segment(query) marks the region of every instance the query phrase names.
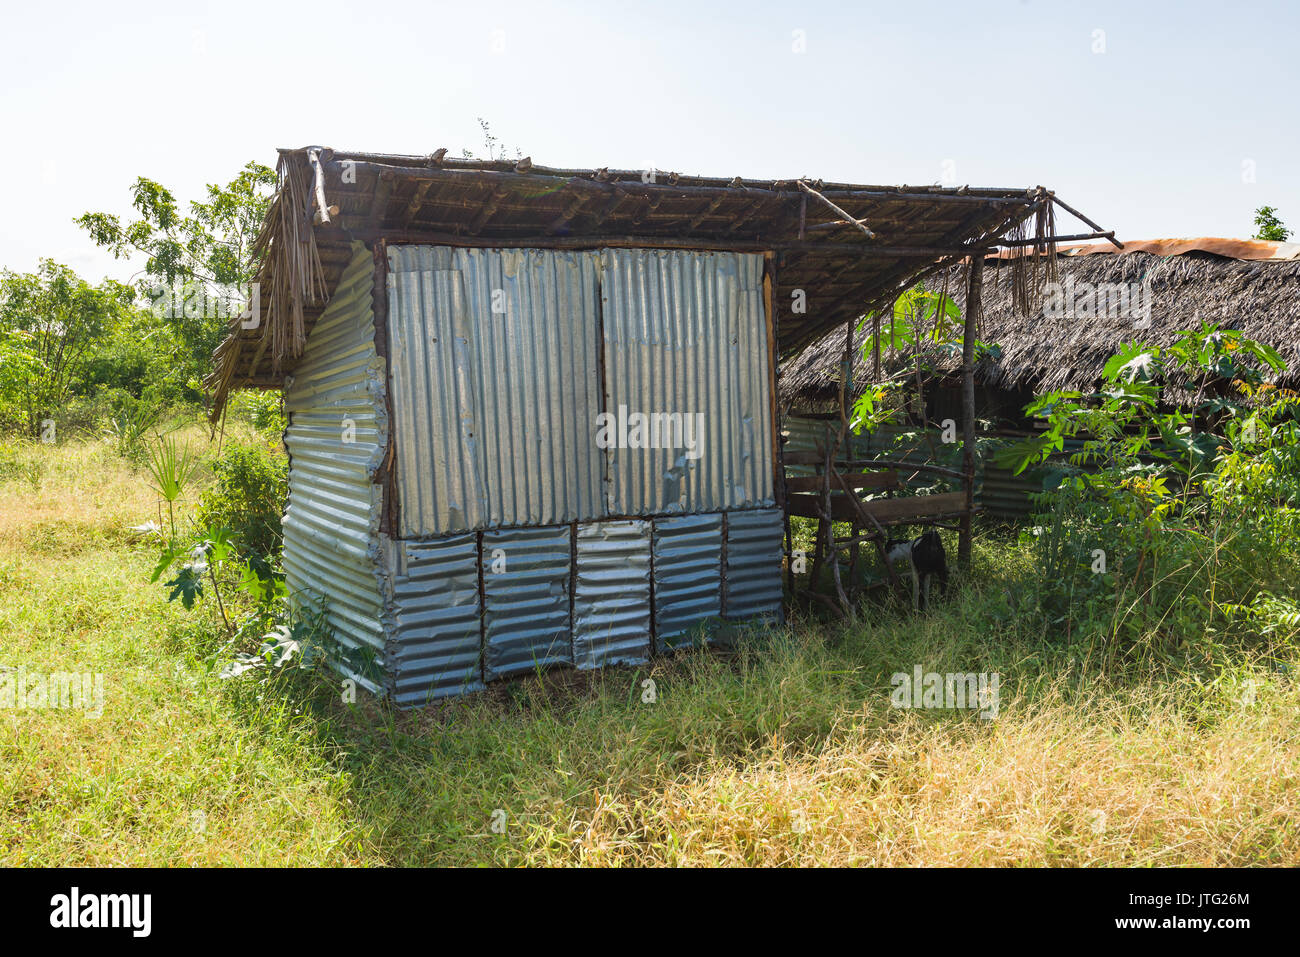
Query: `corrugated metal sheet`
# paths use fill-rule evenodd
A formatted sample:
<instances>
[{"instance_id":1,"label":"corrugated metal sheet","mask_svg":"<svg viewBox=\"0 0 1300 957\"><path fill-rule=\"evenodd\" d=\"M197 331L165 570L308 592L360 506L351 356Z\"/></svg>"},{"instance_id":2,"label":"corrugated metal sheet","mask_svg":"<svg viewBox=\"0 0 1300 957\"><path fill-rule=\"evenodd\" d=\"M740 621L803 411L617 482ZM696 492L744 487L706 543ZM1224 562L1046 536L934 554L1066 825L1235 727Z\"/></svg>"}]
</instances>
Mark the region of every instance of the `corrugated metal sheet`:
<instances>
[{"instance_id":1,"label":"corrugated metal sheet","mask_svg":"<svg viewBox=\"0 0 1300 957\"><path fill-rule=\"evenodd\" d=\"M762 289L762 256L753 254L636 249L601 251L606 409L612 413L703 413L703 455L692 461L683 449L610 449L608 514L653 514L712 511L773 503L768 347Z\"/></svg>"},{"instance_id":2,"label":"corrugated metal sheet","mask_svg":"<svg viewBox=\"0 0 1300 957\"><path fill-rule=\"evenodd\" d=\"M1124 250L1117 249L1109 243L1089 243L1057 247L1063 255L1078 256L1103 254L1112 255L1126 255L1136 252L1145 252L1164 257L1179 255L1199 251L1241 260L1254 261L1300 261L1300 243L1213 237L1195 238L1157 239L1144 241L1124 239Z\"/></svg>"},{"instance_id":3,"label":"corrugated metal sheet","mask_svg":"<svg viewBox=\"0 0 1300 957\"><path fill-rule=\"evenodd\" d=\"M783 452L787 455L794 452L807 452L816 451L819 445L824 448L835 440L840 420L788 414L782 420L782 434L786 439L783 445ZM869 436L855 435L850 431L846 438L846 448L840 452L839 457L848 457L847 453L864 458L868 453L870 445ZM791 465L786 467L786 475L812 475L817 471L814 466Z\"/></svg>"},{"instance_id":4,"label":"corrugated metal sheet","mask_svg":"<svg viewBox=\"0 0 1300 957\"><path fill-rule=\"evenodd\" d=\"M288 504L284 520L284 563L287 585L295 600L304 604L327 600L329 622L339 647L333 665L371 691L379 694L388 684L383 672L385 644L378 535L381 494L371 480L383 457L387 440L384 366L375 349L372 305L373 259L361 243L354 243L352 260L327 308L313 328L300 363L284 394L289 423L284 437L291 461Z\"/></svg>"},{"instance_id":5,"label":"corrugated metal sheet","mask_svg":"<svg viewBox=\"0 0 1300 957\"><path fill-rule=\"evenodd\" d=\"M481 559L485 601L484 629L485 645L485 676L488 680L571 662L570 626L571 526L492 530L483 533Z\"/></svg>"},{"instance_id":6,"label":"corrugated metal sheet","mask_svg":"<svg viewBox=\"0 0 1300 957\"><path fill-rule=\"evenodd\" d=\"M720 513L655 519L653 535L654 602L656 649L661 652L690 644L702 633L711 633L722 614L722 583L723 519Z\"/></svg>"},{"instance_id":7,"label":"corrugated metal sheet","mask_svg":"<svg viewBox=\"0 0 1300 957\"><path fill-rule=\"evenodd\" d=\"M393 595L394 640L389 656L394 679L396 702L404 706L420 705L437 698L481 689L481 633L477 535L468 534L427 542L394 542Z\"/></svg>"},{"instance_id":8,"label":"corrugated metal sheet","mask_svg":"<svg viewBox=\"0 0 1300 957\"><path fill-rule=\"evenodd\" d=\"M389 247L390 354L394 416L398 433L397 471L403 535L413 537L495 526L556 524L602 516L602 459L593 439L599 405L598 264L593 253L519 249L493 250L401 245Z\"/></svg>"},{"instance_id":9,"label":"corrugated metal sheet","mask_svg":"<svg viewBox=\"0 0 1300 957\"><path fill-rule=\"evenodd\" d=\"M977 460L975 499L986 515L999 518L1022 518L1030 514L1032 505L1027 496L1041 490L1041 477L1034 471L1017 476L1007 469L996 467L985 457ZM855 455L862 457L877 455L919 464L932 463L935 459L927 442L915 440L910 447L900 446L897 441L902 434L916 430L908 426L884 425L872 434L853 437L852 446ZM828 428L827 420L812 417L789 415L784 420L783 433L790 437L784 447L786 451L812 449ZM904 471L901 476L911 488L933 486L937 480L933 474L920 473L910 478ZM788 466L787 475L813 474L813 467ZM1082 446L1081 440L1067 440L1066 455L1078 451ZM1006 434L984 431L979 434L978 439L1010 438ZM945 461L946 467L959 468L960 462ZM953 480L950 487L960 489L960 482Z\"/></svg>"},{"instance_id":10,"label":"corrugated metal sheet","mask_svg":"<svg viewBox=\"0 0 1300 957\"><path fill-rule=\"evenodd\" d=\"M1029 477L1024 474L1017 476L1010 470L986 464L982 471L983 483L977 500L987 515L1000 518L1022 518L1030 514L1032 506L1028 496L1032 493L1042 491L1042 482L1040 477Z\"/></svg>"},{"instance_id":11,"label":"corrugated metal sheet","mask_svg":"<svg viewBox=\"0 0 1300 957\"><path fill-rule=\"evenodd\" d=\"M740 620L759 618L779 620L782 614L783 514L780 509L728 512L726 526L726 572L724 588L724 612L727 619Z\"/></svg>"},{"instance_id":12,"label":"corrugated metal sheet","mask_svg":"<svg viewBox=\"0 0 1300 957\"><path fill-rule=\"evenodd\" d=\"M638 663L647 660L651 649L650 620L651 613L650 522L627 520L578 525L577 531L577 585L574 597L573 658L579 668L594 668L616 663Z\"/></svg>"}]
</instances>

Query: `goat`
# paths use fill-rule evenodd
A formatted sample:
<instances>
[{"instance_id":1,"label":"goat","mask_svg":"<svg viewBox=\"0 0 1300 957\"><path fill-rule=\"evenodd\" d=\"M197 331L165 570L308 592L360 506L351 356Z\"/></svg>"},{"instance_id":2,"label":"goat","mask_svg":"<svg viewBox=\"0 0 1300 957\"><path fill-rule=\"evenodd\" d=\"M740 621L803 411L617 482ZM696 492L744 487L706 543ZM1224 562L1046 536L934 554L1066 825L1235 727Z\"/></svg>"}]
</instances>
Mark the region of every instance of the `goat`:
<instances>
[{"instance_id":1,"label":"goat","mask_svg":"<svg viewBox=\"0 0 1300 957\"><path fill-rule=\"evenodd\" d=\"M906 561L912 575L913 611L919 611L922 606L929 608L930 579L936 579L946 592L948 581L948 572L945 552L939 532L930 530L913 539L888 539L885 546L885 557L892 566Z\"/></svg>"}]
</instances>

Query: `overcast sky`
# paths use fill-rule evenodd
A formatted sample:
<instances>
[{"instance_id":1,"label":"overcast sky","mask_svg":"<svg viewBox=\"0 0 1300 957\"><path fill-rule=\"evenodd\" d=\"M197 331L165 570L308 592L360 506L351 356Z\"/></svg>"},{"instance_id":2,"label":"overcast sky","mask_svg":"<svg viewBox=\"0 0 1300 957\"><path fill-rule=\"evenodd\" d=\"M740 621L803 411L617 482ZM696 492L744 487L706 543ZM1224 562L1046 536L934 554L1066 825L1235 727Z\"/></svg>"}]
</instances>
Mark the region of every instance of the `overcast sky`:
<instances>
[{"instance_id":1,"label":"overcast sky","mask_svg":"<svg viewBox=\"0 0 1300 957\"><path fill-rule=\"evenodd\" d=\"M273 165L276 147L313 144L376 152L484 151L477 118L483 116L503 143L545 165L665 169L712 175L809 176L873 184L943 184L1012 187L1044 184L1123 238L1251 235L1253 209L1269 203L1300 231L1300 3L1005 0L942 3L690 2L506 3L293 2L6 4L0 50L4 177L0 177L0 266L31 271L42 256L67 263L92 280L134 272L93 246L71 220L87 210L129 213L129 186L140 174L161 181L188 203L210 182L228 182L249 159Z\"/></svg>"}]
</instances>

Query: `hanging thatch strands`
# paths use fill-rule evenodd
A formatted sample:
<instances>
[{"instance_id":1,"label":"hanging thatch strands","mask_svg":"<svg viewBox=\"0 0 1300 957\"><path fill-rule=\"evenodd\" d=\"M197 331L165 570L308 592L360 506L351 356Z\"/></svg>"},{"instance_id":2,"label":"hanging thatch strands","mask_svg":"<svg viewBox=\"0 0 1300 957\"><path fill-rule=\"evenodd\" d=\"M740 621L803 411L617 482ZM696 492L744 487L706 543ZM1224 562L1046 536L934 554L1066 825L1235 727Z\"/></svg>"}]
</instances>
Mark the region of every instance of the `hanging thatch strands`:
<instances>
[{"instance_id":1,"label":"hanging thatch strands","mask_svg":"<svg viewBox=\"0 0 1300 957\"><path fill-rule=\"evenodd\" d=\"M268 350L273 374L278 374L282 364L301 355L306 343L304 306L325 302L327 290L310 215L313 192L319 209L330 215L324 201L323 180L313 186L307 182L307 168L282 154L278 167L278 184L266 217L251 250L252 259L259 264L255 279L261 290L261 314L253 330L257 341L255 362L260 362ZM238 369L243 338L237 329L221 343L214 355L217 369L204 383L215 395L210 417L214 423L221 419L229 391ZM318 157L313 168L320 170Z\"/></svg>"}]
</instances>

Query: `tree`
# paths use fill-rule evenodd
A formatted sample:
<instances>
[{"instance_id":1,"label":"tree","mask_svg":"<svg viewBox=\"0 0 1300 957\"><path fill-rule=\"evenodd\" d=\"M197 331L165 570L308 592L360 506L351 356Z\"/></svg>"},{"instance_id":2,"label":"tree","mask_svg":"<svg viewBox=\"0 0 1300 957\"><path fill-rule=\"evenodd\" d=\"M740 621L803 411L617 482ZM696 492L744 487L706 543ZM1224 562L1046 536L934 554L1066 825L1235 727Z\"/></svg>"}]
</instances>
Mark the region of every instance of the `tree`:
<instances>
[{"instance_id":1,"label":"tree","mask_svg":"<svg viewBox=\"0 0 1300 957\"><path fill-rule=\"evenodd\" d=\"M207 202L191 202L189 216L182 214L174 194L158 182L140 176L132 188L133 204L140 217L124 225L118 215L88 212L75 220L97 245L108 248L118 259L141 253L147 258L140 290L157 302L161 290L198 289L209 297L222 298L224 290L252 283L257 268L250 253L277 181L275 171L252 161L226 186L207 185ZM208 309L168 309L162 314L183 344L187 378L197 396L213 350L224 335L227 318Z\"/></svg>"},{"instance_id":2,"label":"tree","mask_svg":"<svg viewBox=\"0 0 1300 957\"><path fill-rule=\"evenodd\" d=\"M103 343L130 321L135 294L131 287L110 280L92 287L68 267L46 259L41 261L37 274L0 271L0 393L1 413L15 419L27 434L39 435L43 419L56 419L84 375L92 348Z\"/></svg>"},{"instance_id":3,"label":"tree","mask_svg":"<svg viewBox=\"0 0 1300 957\"><path fill-rule=\"evenodd\" d=\"M1253 239L1285 242L1292 235L1292 231L1283 224L1276 214L1276 209L1267 205L1261 207L1255 211L1254 221L1258 229Z\"/></svg>"}]
</instances>

